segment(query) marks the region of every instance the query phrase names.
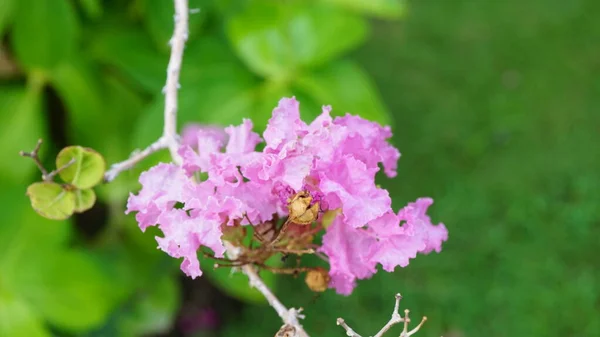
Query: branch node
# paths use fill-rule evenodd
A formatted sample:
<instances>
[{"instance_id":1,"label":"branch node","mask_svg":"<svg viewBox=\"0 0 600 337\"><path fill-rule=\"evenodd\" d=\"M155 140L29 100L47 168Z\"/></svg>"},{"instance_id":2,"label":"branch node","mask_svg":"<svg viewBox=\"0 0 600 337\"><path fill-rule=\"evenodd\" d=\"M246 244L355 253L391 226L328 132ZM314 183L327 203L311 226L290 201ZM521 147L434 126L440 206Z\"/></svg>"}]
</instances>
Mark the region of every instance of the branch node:
<instances>
[{"instance_id":1,"label":"branch node","mask_svg":"<svg viewBox=\"0 0 600 337\"><path fill-rule=\"evenodd\" d=\"M48 173L47 171L41 162L40 158L39 157L39 151L42 144L42 139L38 139L38 140L35 147L34 148L31 152L20 151L19 154L20 156L27 157L31 158L42 173L42 179L45 181L51 181L51 179L48 179Z\"/></svg>"},{"instance_id":2,"label":"branch node","mask_svg":"<svg viewBox=\"0 0 600 337\"><path fill-rule=\"evenodd\" d=\"M390 319L374 337L381 337L394 325L403 322L404 326L403 330L400 335L400 337L408 337L414 335L422 326L427 319L425 316L420 323L415 328L408 332L408 323L410 323L409 314L409 310L407 309L404 310L405 316L404 318L400 315L399 310L399 303L402 298L401 294L397 293L395 296L395 303L393 312ZM336 322L337 324L342 326L346 331L347 336L352 337L362 337L353 330L353 329L348 326L342 318L338 318Z\"/></svg>"}]
</instances>

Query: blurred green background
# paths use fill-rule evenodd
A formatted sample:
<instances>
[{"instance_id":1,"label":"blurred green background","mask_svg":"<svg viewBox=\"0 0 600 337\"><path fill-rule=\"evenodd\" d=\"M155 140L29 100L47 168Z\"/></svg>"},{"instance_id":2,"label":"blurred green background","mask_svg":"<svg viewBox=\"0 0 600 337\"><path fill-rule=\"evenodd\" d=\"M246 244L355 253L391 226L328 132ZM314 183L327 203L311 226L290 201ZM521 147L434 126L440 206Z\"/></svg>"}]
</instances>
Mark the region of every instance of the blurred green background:
<instances>
[{"instance_id":1,"label":"blurred green background","mask_svg":"<svg viewBox=\"0 0 600 337\"><path fill-rule=\"evenodd\" d=\"M363 335L373 334L388 320L396 291L405 295L402 303L415 317L426 315L430 318L418 336L590 336L600 334L600 268L596 258L600 244L599 196L600 186L600 43L599 2L592 0L420 0L220 1L190 0L190 7L202 9L190 17L190 38L184 57L180 95L180 126L189 121L226 125L250 116L261 130L280 96L297 95L305 118L315 117L321 104L331 104L338 115L348 111L393 126L394 141L402 153L398 178L380 180L391 192L396 209L420 196L433 196L432 220L445 222L451 235L441 254L417 257L408 267L361 281L351 297L342 297L330 291L315 297L300 279L263 275L286 305L305 308L305 326L312 336L344 336L334 319L341 316ZM31 150L39 137L46 140L41 152L48 168L53 169L55 153L68 144L94 147L111 163L125 159L133 149L146 146L160 135L162 124L163 86L172 29L172 2L168 0L0 0L0 206L0 336L273 336L281 322L241 275L229 276L228 271L204 269L206 277L193 281L182 276L176 261L155 249L154 230L141 234L132 216L122 214L128 191L136 191L138 173L169 155L161 152L112 183L95 189L100 199L92 210L66 221L47 221L33 212L24 193L28 184L40 179L32 161L16 156L19 150Z\"/></svg>"}]
</instances>

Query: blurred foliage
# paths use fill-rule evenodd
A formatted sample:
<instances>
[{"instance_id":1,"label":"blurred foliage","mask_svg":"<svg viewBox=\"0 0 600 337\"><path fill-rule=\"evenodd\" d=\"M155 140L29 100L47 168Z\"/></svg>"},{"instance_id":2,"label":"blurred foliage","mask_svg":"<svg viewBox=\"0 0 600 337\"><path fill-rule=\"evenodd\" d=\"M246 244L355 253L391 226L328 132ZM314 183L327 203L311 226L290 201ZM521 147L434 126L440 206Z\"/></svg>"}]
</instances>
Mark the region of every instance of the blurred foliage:
<instances>
[{"instance_id":1,"label":"blurred foliage","mask_svg":"<svg viewBox=\"0 0 600 337\"><path fill-rule=\"evenodd\" d=\"M180 95L180 124L191 121L214 124L239 123L242 117L251 117L260 130L280 96L297 95L305 118L316 116L322 104L332 104L335 113L353 112L391 125L402 155L397 179L380 181L391 192L396 208L424 194L435 198L432 219L445 222L451 236L442 253L416 259L407 267L362 281L350 298L329 291L315 298L300 279L271 278L272 285L286 304L305 307L305 327L315 336L343 336L334 319L340 316L366 336L378 330L391 312L390 302L397 291L403 294L402 306L410 308L412 317L430 317L420 334L430 336L594 336L600 331L600 272L596 261L600 224L597 210L600 199L600 113L599 22L593 14L600 11L596 0L410 1L405 4L393 0L241 1L190 0L191 7L201 8L200 13L191 15L190 38L184 58ZM32 162L16 157L18 150L28 150L38 138L52 138L54 145L41 150L46 162L53 163L58 148L71 144L93 147L112 163L127 157L132 149L146 146L161 134L164 85L172 11L168 0L73 0L50 7L51 0L0 0L0 32L6 39L0 50L0 123L0 199L3 209L0 230L0 336L132 336L170 331L176 312L189 310L181 302L200 299L183 297L177 262L155 249L154 228L142 235L131 216L122 215L127 192L136 190L138 173L159 160L169 160L163 152L109 184L97 187L99 205L107 209L107 216L56 222L43 219L32 211L24 192L25 186L39 177ZM236 292L229 294L252 304L221 313L226 323L218 333L200 332L198 336L273 336L280 321L270 307L256 305L245 280L207 271L208 279ZM101 220L103 229L90 241L83 238L82 230ZM402 16L402 21L367 23L367 18L391 19ZM353 56L347 53L365 43Z\"/></svg>"},{"instance_id":2,"label":"blurred foliage","mask_svg":"<svg viewBox=\"0 0 600 337\"><path fill-rule=\"evenodd\" d=\"M595 336L600 332L600 269L597 261L600 233L600 154L600 62L600 24L593 14L600 12L600 2L592 0L408 1L405 15L400 23L379 23L374 26L371 39L354 56L374 78L394 117L395 142L402 152L397 179L381 181L389 189L397 208L423 194L434 198L432 219L446 223L450 236L441 253L418 258L393 274L379 273L369 280L361 281L352 296L345 298L328 292L311 302L300 281L281 279L277 292L285 295L288 303L304 307L308 318L303 325L316 336L344 336L334 320L340 315L363 336L373 334L388 320L395 291L403 293L402 307L411 309L411 317L429 316L418 336ZM261 321L264 316L275 318L268 310L246 309L241 324L227 326L225 336L237 336L248 322ZM270 335L269 323L254 324L251 335ZM399 335L400 328L393 328L391 335Z\"/></svg>"},{"instance_id":3,"label":"blurred foliage","mask_svg":"<svg viewBox=\"0 0 600 337\"><path fill-rule=\"evenodd\" d=\"M4 219L0 232L0 336L135 336L172 331L177 312L185 313L177 261L156 250L153 234L139 232L132 216L122 214L128 193L139 189L138 174L161 160L169 160L166 151L156 155L112 183L98 186L106 166L103 159L87 147L98 151L108 164L125 159L134 149L147 146L162 134L164 98L162 94L173 26L174 4L169 0L0 0L0 34L3 38L0 51L0 123L0 149L3 159L0 170L2 208ZM250 116L260 132L281 97L295 95L302 101L304 118L319 115L322 104L332 104L336 115L352 112L386 124L392 120L372 80L356 61L343 57L366 41L369 34L368 17L399 18L403 8L397 0L355 1L189 0L191 12L179 94L179 127L188 122L228 125ZM230 275L229 270L205 268L206 278L222 291L248 304L265 304L261 295L251 288L243 275ZM31 160L14 158L19 150L29 151L39 137L46 140L39 156L47 167L63 168L58 175L64 183L41 181ZM26 190L34 209L46 217L62 220L95 206L87 213L52 223L33 213L23 195L28 182L35 182ZM264 274L265 281L276 290L278 277Z\"/></svg>"}]
</instances>

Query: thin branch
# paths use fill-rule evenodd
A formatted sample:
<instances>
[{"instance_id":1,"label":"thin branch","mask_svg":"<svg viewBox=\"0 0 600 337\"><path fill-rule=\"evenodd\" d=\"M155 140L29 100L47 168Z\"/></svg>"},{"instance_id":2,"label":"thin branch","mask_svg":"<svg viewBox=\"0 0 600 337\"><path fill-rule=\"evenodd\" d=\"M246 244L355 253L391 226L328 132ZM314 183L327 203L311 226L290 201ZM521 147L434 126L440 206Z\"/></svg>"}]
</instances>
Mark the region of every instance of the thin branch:
<instances>
[{"instance_id":1,"label":"thin branch","mask_svg":"<svg viewBox=\"0 0 600 337\"><path fill-rule=\"evenodd\" d=\"M345 329L347 336L352 337L363 337L357 333L350 327L345 323L344 319L340 318L338 318L336 322L338 326L339 325L340 325Z\"/></svg>"},{"instance_id":2,"label":"thin branch","mask_svg":"<svg viewBox=\"0 0 600 337\"><path fill-rule=\"evenodd\" d=\"M308 334L304 330L298 319L300 318L304 318L304 316L300 314L302 310L301 308L297 310L293 308L287 309L270 290L259 276L254 266L250 265L245 265L240 268L244 274L248 277L250 285L259 291L267 300L269 304L276 312L282 320L285 326L290 326L294 328L295 334L289 337L308 337ZM240 253L241 250L225 240L224 244L227 249L227 254L230 259L236 259Z\"/></svg>"},{"instance_id":3,"label":"thin branch","mask_svg":"<svg viewBox=\"0 0 600 337\"><path fill-rule=\"evenodd\" d=\"M105 173L104 178L104 182L111 182L119 174L124 171L128 170L132 168L139 162L150 155L160 150L167 148L167 143L164 137L161 137L155 142L143 150L133 152L130 157L126 160L112 165L109 170Z\"/></svg>"},{"instance_id":4,"label":"thin branch","mask_svg":"<svg viewBox=\"0 0 600 337\"><path fill-rule=\"evenodd\" d=\"M53 181L54 177L62 171L67 168L74 164L76 160L73 158L68 162L64 165L48 173L41 161L39 157L39 151L42 143L42 139L39 139L33 151L29 152L20 151L19 154L24 157L28 157L31 158L41 171L43 180L49 182Z\"/></svg>"},{"instance_id":5,"label":"thin branch","mask_svg":"<svg viewBox=\"0 0 600 337\"><path fill-rule=\"evenodd\" d=\"M374 337L381 337L394 325L399 323L404 322L404 326L403 330L400 335L400 337L408 337L414 335L420 329L427 319L427 317L423 317L420 323L412 330L408 331L408 323L410 323L409 313L408 309L404 310L406 316L401 317L399 310L399 303L402 297L400 294L396 294L395 299L395 304L394 309L392 315L390 319L385 325ZM343 318L337 318L337 325L341 326L345 329L347 336L352 337L363 337L356 332L349 326L345 322Z\"/></svg>"},{"instance_id":6,"label":"thin branch","mask_svg":"<svg viewBox=\"0 0 600 337\"><path fill-rule=\"evenodd\" d=\"M33 160L40 170L42 174L42 179L46 181L48 181L47 179L48 173L42 164L39 158L38 154L42 143L42 139L39 139L34 149L30 152L20 151L19 154L20 156L27 157L31 158Z\"/></svg>"},{"instance_id":7,"label":"thin branch","mask_svg":"<svg viewBox=\"0 0 600 337\"><path fill-rule=\"evenodd\" d=\"M52 181L57 174L58 174L75 163L77 159L73 158L71 160L64 165L49 173L48 173L44 179L44 180L48 181Z\"/></svg>"},{"instance_id":8,"label":"thin branch","mask_svg":"<svg viewBox=\"0 0 600 337\"><path fill-rule=\"evenodd\" d=\"M181 69L183 55L185 44L188 38L188 19L189 13L188 0L174 0L175 12L174 20L175 24L174 34L170 41L171 49L171 53L168 65L166 85L164 89L165 97L164 124L163 136L166 141L172 157L175 163L180 163L181 160L178 154L177 116L177 94L179 87L179 76Z\"/></svg>"},{"instance_id":9,"label":"thin branch","mask_svg":"<svg viewBox=\"0 0 600 337\"><path fill-rule=\"evenodd\" d=\"M399 303L402 298L401 294L397 293L395 296L395 304L393 312L391 317L387 324L374 336L377 337L381 337L386 332L394 325L401 322L405 322L405 326L409 321L407 318L406 320L401 317L399 313Z\"/></svg>"},{"instance_id":10,"label":"thin branch","mask_svg":"<svg viewBox=\"0 0 600 337\"><path fill-rule=\"evenodd\" d=\"M189 12L187 0L174 0L175 11L174 20L174 33L169 43L172 47L167 70L166 84L163 90L165 97L164 120L163 135L156 141L142 151L134 152L127 160L112 165L106 173L104 178L105 182L109 182L116 178L116 176L122 172L130 169L142 160L153 153L165 148L169 149L173 162L177 164L181 164L181 159L178 153L179 143L179 136L177 133L177 94L179 87L179 78L182 62L185 43L188 38L188 14Z\"/></svg>"}]
</instances>

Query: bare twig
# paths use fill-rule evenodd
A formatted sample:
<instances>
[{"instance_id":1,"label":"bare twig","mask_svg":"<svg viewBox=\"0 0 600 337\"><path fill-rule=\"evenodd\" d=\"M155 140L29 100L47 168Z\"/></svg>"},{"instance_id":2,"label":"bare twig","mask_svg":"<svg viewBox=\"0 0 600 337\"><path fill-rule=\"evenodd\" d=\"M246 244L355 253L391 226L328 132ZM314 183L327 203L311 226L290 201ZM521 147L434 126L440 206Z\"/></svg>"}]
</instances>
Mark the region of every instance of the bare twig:
<instances>
[{"instance_id":1,"label":"bare twig","mask_svg":"<svg viewBox=\"0 0 600 337\"><path fill-rule=\"evenodd\" d=\"M30 152L20 151L19 154L24 157L28 157L32 159L41 171L43 180L48 181L47 179L48 173L40 161L38 153L42 143L42 139L39 139L34 149Z\"/></svg>"},{"instance_id":2,"label":"bare twig","mask_svg":"<svg viewBox=\"0 0 600 337\"><path fill-rule=\"evenodd\" d=\"M158 140L143 150L138 152L134 152L127 160L112 165L110 170L107 171L104 178L105 182L110 182L119 174L124 171L130 169L143 159L155 152L165 148L169 149L173 162L177 164L181 164L181 159L178 153L179 143L179 136L177 133L177 94L179 87L179 78L185 44L188 38L188 0L174 0L175 12L174 20L175 26L173 35L170 41L171 51L167 71L167 75L166 84L163 90L165 97L164 119L163 134Z\"/></svg>"},{"instance_id":3,"label":"bare twig","mask_svg":"<svg viewBox=\"0 0 600 337\"><path fill-rule=\"evenodd\" d=\"M44 180L51 181L53 180L55 176L64 170L72 165L77 161L75 160L77 159L73 158L70 160L64 165L49 173L48 173L44 179Z\"/></svg>"},{"instance_id":4,"label":"bare twig","mask_svg":"<svg viewBox=\"0 0 600 337\"><path fill-rule=\"evenodd\" d=\"M68 162L64 165L48 173L41 162L39 155L39 150L42 143L42 139L39 139L33 151L29 152L20 151L19 154L24 157L28 157L32 159L41 171L43 180L48 182L53 181L54 177L62 171L67 168L74 164L76 160L73 158Z\"/></svg>"},{"instance_id":5,"label":"bare twig","mask_svg":"<svg viewBox=\"0 0 600 337\"><path fill-rule=\"evenodd\" d=\"M150 155L154 153L167 147L167 143L164 137L161 137L155 142L143 150L134 152L131 155L127 160L112 165L109 170L105 173L104 178L104 182L109 182L113 180L119 174L124 171L128 170L132 168L139 162Z\"/></svg>"},{"instance_id":6,"label":"bare twig","mask_svg":"<svg viewBox=\"0 0 600 337\"><path fill-rule=\"evenodd\" d=\"M427 319L427 317L423 317L421 321L415 328L408 332L408 323L410 323L409 313L408 309L404 310L405 314L405 317L401 317L399 313L399 303L402 297L400 294L396 294L395 299L395 304L394 309L392 315L390 319L385 325L374 337L381 337L394 325L401 322L404 322L404 326L403 330L400 335L400 337L408 337L414 335L421 327ZM361 335L355 332L352 328L348 326L342 318L337 318L337 324L341 326L345 329L347 336L352 337L362 337Z\"/></svg>"},{"instance_id":7,"label":"bare twig","mask_svg":"<svg viewBox=\"0 0 600 337\"><path fill-rule=\"evenodd\" d=\"M351 328L345 323L344 319L340 318L338 318L336 322L338 324L336 325L341 325L346 331L347 336L352 337L362 337Z\"/></svg>"},{"instance_id":8,"label":"bare twig","mask_svg":"<svg viewBox=\"0 0 600 337\"><path fill-rule=\"evenodd\" d=\"M188 0L174 0L175 10L175 14L174 18L175 24L174 34L170 41L171 49L171 53L168 65L166 85L164 89L165 97L164 124L163 136L171 153L172 159L177 163L181 161L177 152L178 148L177 121L177 92L179 88L179 76L181 68L185 43L188 38L188 19L189 13Z\"/></svg>"},{"instance_id":9,"label":"bare twig","mask_svg":"<svg viewBox=\"0 0 600 337\"><path fill-rule=\"evenodd\" d=\"M399 312L399 303L402 298L401 293L400 295L399 293L395 295L395 303L393 312L391 317L387 324L374 336L378 337L383 336L384 333L388 331L390 327L398 323L403 322L408 323L408 320L403 319L400 315Z\"/></svg>"},{"instance_id":10,"label":"bare twig","mask_svg":"<svg viewBox=\"0 0 600 337\"><path fill-rule=\"evenodd\" d=\"M257 273L255 267L251 265L245 265L240 268L244 274L248 277L250 285L259 291L267 300L269 304L276 312L282 320L285 326L290 326L294 328L294 335L290 335L290 337L308 337L308 334L304 330L298 319L305 317L301 314L302 308L298 309L299 310L293 308L287 309L278 299L265 284ZM224 244L227 249L227 254L230 259L237 259L241 250L225 240ZM287 329L290 331L293 329Z\"/></svg>"}]
</instances>

